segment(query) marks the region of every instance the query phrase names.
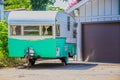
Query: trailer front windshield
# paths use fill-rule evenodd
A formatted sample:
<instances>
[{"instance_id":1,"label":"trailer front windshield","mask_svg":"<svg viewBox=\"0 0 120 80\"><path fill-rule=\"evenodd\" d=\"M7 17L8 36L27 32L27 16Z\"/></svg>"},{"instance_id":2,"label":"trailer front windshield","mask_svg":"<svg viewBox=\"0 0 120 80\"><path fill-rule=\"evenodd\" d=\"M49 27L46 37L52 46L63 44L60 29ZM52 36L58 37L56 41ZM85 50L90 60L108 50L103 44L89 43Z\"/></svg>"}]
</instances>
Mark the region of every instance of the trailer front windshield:
<instances>
[{"instance_id":1,"label":"trailer front windshield","mask_svg":"<svg viewBox=\"0 0 120 80\"><path fill-rule=\"evenodd\" d=\"M46 25L34 26L30 26L32 25L28 26L22 26L18 25L20 26L16 25L12 25L11 27L10 25L10 35L13 36L52 36L53 34L53 26L51 25Z\"/></svg>"}]
</instances>

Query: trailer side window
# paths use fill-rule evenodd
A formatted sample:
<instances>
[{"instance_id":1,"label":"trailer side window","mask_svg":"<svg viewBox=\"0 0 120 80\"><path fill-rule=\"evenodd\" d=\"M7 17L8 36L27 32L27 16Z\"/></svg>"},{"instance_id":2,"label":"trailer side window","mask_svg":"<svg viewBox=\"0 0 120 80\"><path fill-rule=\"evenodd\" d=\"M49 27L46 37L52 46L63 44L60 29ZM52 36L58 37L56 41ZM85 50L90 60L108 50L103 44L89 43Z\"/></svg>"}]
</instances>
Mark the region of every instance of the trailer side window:
<instances>
[{"instance_id":1,"label":"trailer side window","mask_svg":"<svg viewBox=\"0 0 120 80\"><path fill-rule=\"evenodd\" d=\"M56 27L56 36L60 36L60 25L57 24Z\"/></svg>"},{"instance_id":2,"label":"trailer side window","mask_svg":"<svg viewBox=\"0 0 120 80\"><path fill-rule=\"evenodd\" d=\"M16 25L12 25L11 27L10 25L10 35L14 36L21 35L21 26L17 25L16 27Z\"/></svg>"},{"instance_id":3,"label":"trailer side window","mask_svg":"<svg viewBox=\"0 0 120 80\"><path fill-rule=\"evenodd\" d=\"M24 35L28 35L35 36L39 35L39 26L24 26L24 27L23 31Z\"/></svg>"},{"instance_id":4,"label":"trailer side window","mask_svg":"<svg viewBox=\"0 0 120 80\"><path fill-rule=\"evenodd\" d=\"M76 38L77 36L77 25L79 24L75 23L73 25L73 38Z\"/></svg>"},{"instance_id":5,"label":"trailer side window","mask_svg":"<svg viewBox=\"0 0 120 80\"><path fill-rule=\"evenodd\" d=\"M68 15L67 20L67 26L69 32L70 30L70 17Z\"/></svg>"},{"instance_id":6,"label":"trailer side window","mask_svg":"<svg viewBox=\"0 0 120 80\"><path fill-rule=\"evenodd\" d=\"M46 25L42 25L41 28L41 35L44 36L51 36L52 34L52 26Z\"/></svg>"}]
</instances>

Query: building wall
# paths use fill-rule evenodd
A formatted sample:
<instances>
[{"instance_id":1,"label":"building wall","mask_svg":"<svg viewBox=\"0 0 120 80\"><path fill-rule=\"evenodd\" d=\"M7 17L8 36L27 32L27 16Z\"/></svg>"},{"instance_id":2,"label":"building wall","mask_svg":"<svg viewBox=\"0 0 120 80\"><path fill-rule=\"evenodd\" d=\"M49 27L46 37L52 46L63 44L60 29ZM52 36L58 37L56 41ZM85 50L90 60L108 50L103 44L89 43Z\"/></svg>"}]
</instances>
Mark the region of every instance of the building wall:
<instances>
[{"instance_id":1,"label":"building wall","mask_svg":"<svg viewBox=\"0 0 120 80\"><path fill-rule=\"evenodd\" d=\"M119 0L89 0L87 3L79 8L80 14L79 13L80 18L79 16L80 20L80 22L84 22L95 21L107 21L116 20L120 20L120 15L119 17L116 15L119 15Z\"/></svg>"},{"instance_id":2,"label":"building wall","mask_svg":"<svg viewBox=\"0 0 120 80\"><path fill-rule=\"evenodd\" d=\"M79 12L79 16L77 17L75 17L77 24L78 22L77 33L77 59L80 60L81 60L82 56L82 54L81 56L82 53L81 46L82 48L81 44L82 40L81 42L81 31L80 33L81 29L81 22L92 22L107 21L111 21L120 20L120 14L119 16L120 12L120 0L88 0L88 2L82 5L78 8ZM70 14L74 16L73 13L74 13L73 10Z\"/></svg>"}]
</instances>

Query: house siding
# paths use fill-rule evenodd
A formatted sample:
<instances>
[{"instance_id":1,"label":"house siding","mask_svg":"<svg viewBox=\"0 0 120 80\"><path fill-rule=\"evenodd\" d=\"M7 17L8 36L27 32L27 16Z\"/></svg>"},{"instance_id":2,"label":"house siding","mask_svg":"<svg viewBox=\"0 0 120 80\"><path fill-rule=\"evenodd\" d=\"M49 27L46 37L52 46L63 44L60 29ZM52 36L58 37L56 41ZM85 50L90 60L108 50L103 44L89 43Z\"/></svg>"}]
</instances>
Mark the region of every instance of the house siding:
<instances>
[{"instance_id":1,"label":"house siding","mask_svg":"<svg viewBox=\"0 0 120 80\"><path fill-rule=\"evenodd\" d=\"M80 23L85 22L97 22L112 21L116 21L120 20L120 0L88 0L87 2L83 4L79 7L76 8L79 9L79 16L77 17L75 17L77 24L78 22L77 33L77 51L78 59L76 60L79 60L80 56L82 59L82 50L81 52L82 47L81 44L82 46L81 42L82 44L81 40L82 36L81 38L82 34L81 32L82 28L81 30L82 24ZM75 15L71 14L73 13L74 9L71 13L69 13L70 14L73 16ZM69 12L71 10L67 11ZM73 9L72 7L71 9Z\"/></svg>"},{"instance_id":2,"label":"house siding","mask_svg":"<svg viewBox=\"0 0 120 80\"><path fill-rule=\"evenodd\" d=\"M91 0L89 1L85 4L80 7L79 6L80 15L79 13L80 18L79 16L80 22L98 21L107 21L110 20L108 21L113 20L120 20L120 17L119 17L115 15L119 15L120 14L120 10L119 9L120 5L117 3L120 3L120 0ZM107 16L112 16L110 17L105 17ZM113 16L115 17L112 17Z\"/></svg>"}]
</instances>

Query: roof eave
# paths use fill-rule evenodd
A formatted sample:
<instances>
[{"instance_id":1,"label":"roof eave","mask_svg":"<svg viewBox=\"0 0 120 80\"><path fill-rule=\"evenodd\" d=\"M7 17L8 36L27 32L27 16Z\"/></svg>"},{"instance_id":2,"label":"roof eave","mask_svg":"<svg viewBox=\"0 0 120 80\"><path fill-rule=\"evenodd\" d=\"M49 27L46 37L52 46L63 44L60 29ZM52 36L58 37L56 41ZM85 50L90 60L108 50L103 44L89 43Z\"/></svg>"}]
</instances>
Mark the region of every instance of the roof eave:
<instances>
[{"instance_id":1,"label":"roof eave","mask_svg":"<svg viewBox=\"0 0 120 80\"><path fill-rule=\"evenodd\" d=\"M70 8L66 10L66 13L70 13L77 8L83 5L90 0L83 0L81 1L75 5Z\"/></svg>"}]
</instances>

